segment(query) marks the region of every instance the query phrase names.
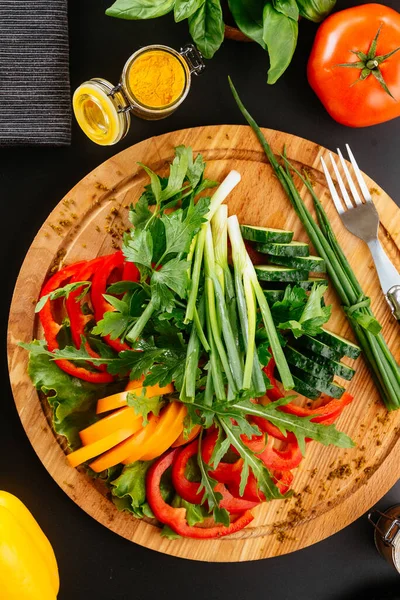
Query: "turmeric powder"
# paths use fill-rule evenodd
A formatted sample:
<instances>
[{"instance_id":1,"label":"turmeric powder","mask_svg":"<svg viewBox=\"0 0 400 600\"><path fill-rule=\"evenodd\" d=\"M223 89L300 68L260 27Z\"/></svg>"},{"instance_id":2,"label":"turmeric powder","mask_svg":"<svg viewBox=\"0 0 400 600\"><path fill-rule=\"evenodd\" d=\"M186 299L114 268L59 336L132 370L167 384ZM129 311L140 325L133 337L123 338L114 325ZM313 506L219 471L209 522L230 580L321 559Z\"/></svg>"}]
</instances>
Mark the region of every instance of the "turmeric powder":
<instances>
[{"instance_id":1,"label":"turmeric powder","mask_svg":"<svg viewBox=\"0 0 400 600\"><path fill-rule=\"evenodd\" d=\"M150 50L141 54L133 61L128 73L127 79L130 91L138 102L145 106L153 108L162 108L171 105L181 96L185 89L187 79L185 70L179 58L168 52L163 50Z\"/></svg>"}]
</instances>

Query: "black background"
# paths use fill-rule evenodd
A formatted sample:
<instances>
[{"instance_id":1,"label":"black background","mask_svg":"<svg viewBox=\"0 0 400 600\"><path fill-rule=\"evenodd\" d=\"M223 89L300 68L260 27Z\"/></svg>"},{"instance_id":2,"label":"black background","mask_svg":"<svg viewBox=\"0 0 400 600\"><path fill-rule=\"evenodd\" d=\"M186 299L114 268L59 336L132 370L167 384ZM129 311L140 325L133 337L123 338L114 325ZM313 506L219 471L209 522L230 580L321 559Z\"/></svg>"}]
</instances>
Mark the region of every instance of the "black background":
<instances>
[{"instance_id":1,"label":"black background","mask_svg":"<svg viewBox=\"0 0 400 600\"><path fill-rule=\"evenodd\" d=\"M306 600L387 600L400 599L400 580L396 572L379 557L373 545L373 531L365 516L334 536L314 546L284 557L241 564L206 564L168 557L128 542L95 522L71 501L50 477L31 448L17 416L8 382L4 343L2 369L3 390L0 423L0 487L17 495L28 505L51 540L59 563L61 582L60 600L117 600L131 598L146 600L161 596L177 600L267 598ZM96 147L73 124L72 147L62 149L14 148L0 150L0 186L2 230L0 252L2 259L2 341L5 337L6 320L13 287L22 261L36 232L51 210L71 187L90 171L115 153L150 136L192 126L243 122L228 89L227 74L231 75L245 103L261 125L303 136L332 149L349 142L363 168L399 203L400 119L375 127L355 130L340 126L329 117L307 84L306 64L317 26L303 21L300 28L300 40L293 62L283 78L274 87L265 84L266 54L256 45L227 41L207 67L205 73L193 82L191 93L180 109L167 120L156 122L134 120L128 136L115 148ZM153 21L131 22L105 17L104 10L112 0L83 0L69 3L71 85L73 90L83 81L99 75L116 84L124 63L133 51L144 44L159 43L178 48L189 40L186 22L175 26L171 15ZM377 505L383 509L400 501L399 482ZM363 3L355 0L338 0L337 10ZM399 8L399 0L386 0L385 5Z\"/></svg>"}]
</instances>

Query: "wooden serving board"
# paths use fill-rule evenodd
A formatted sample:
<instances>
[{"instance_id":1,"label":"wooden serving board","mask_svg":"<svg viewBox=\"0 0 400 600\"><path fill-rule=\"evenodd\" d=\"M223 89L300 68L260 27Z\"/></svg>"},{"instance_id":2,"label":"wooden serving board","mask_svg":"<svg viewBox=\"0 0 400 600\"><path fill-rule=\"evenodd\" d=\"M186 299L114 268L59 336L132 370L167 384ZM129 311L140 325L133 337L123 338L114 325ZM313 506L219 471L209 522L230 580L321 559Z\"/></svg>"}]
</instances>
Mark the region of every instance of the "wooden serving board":
<instances>
[{"instance_id":1,"label":"wooden serving board","mask_svg":"<svg viewBox=\"0 0 400 600\"><path fill-rule=\"evenodd\" d=\"M47 402L39 398L27 375L27 353L16 345L19 340L27 341L42 336L33 310L42 285L49 273L61 265L111 252L120 245L122 232L127 226L127 207L138 198L148 178L136 162L141 161L158 172L166 169L173 156L173 147L181 144L190 145L195 152L201 152L207 162L207 177L220 181L233 168L241 173L242 181L229 198L229 212L237 214L241 223L295 230L295 239L309 241L265 158L250 128L224 125L183 130L146 140L114 156L79 182L55 208L38 233L25 259L16 285L10 313L8 344L10 378L17 407L22 423L37 454L51 475L68 495L93 518L122 536L146 547L175 556L206 561L245 561L281 555L302 548L326 538L352 522L384 495L400 476L400 411L388 414L381 402L362 358L356 362L357 374L346 389L356 397L338 421L338 428L350 435L357 444L357 448L345 450L309 443L306 456L297 470L293 485L296 495L288 501L273 501L254 510L255 518L249 527L229 538L213 541L200 541L185 539L170 541L160 537L157 526L118 512L102 488L80 471L69 467L65 458L62 439L53 434ZM366 294L371 296L373 310L383 326L383 333L398 362L400 358L399 327L392 317L382 294L372 260L365 244L344 229L330 199L320 167L320 156L327 155L327 150L309 141L276 131L263 130L275 152L280 153L285 143L289 160L308 169L340 242ZM400 269L400 210L378 185L366 178L381 219L380 240L396 266ZM351 339L353 335L332 288L327 299L335 305L328 328Z\"/></svg>"}]
</instances>

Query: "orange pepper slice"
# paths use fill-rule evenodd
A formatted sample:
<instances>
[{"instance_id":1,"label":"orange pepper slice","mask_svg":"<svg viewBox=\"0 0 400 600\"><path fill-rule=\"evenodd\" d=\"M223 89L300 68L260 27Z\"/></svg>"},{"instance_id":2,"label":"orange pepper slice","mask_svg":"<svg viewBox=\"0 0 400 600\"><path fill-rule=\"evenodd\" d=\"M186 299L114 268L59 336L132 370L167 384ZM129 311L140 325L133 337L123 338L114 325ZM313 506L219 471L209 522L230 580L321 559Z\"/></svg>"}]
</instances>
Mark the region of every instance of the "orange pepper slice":
<instances>
[{"instance_id":1,"label":"orange pepper slice","mask_svg":"<svg viewBox=\"0 0 400 600\"><path fill-rule=\"evenodd\" d=\"M100 472L113 466L120 463L128 464L140 459L142 451L146 444L153 434L156 428L160 418L152 414L150 417L147 425L136 433L101 456L90 464L90 467L96 472ZM131 458L126 462L127 457L133 457Z\"/></svg>"},{"instance_id":2,"label":"orange pepper slice","mask_svg":"<svg viewBox=\"0 0 400 600\"><path fill-rule=\"evenodd\" d=\"M120 429L97 441L81 448L67 455L67 459L72 467L75 467L108 450L132 436L132 429L124 428L125 429Z\"/></svg>"},{"instance_id":3,"label":"orange pepper slice","mask_svg":"<svg viewBox=\"0 0 400 600\"><path fill-rule=\"evenodd\" d=\"M161 387L157 384L153 386L130 388L123 392L100 399L97 404L96 413L98 414L122 407L127 406L127 394L134 389L137 395L141 395L144 388L146 391L146 397L151 398L160 395L168 394L173 392L175 387L171 384Z\"/></svg>"},{"instance_id":4,"label":"orange pepper slice","mask_svg":"<svg viewBox=\"0 0 400 600\"><path fill-rule=\"evenodd\" d=\"M126 406L113 412L95 423L79 432L80 437L83 445L91 444L120 429L127 428L132 429L132 434L136 433L142 426L143 417L141 415L137 415L132 407Z\"/></svg>"},{"instance_id":5,"label":"orange pepper slice","mask_svg":"<svg viewBox=\"0 0 400 600\"><path fill-rule=\"evenodd\" d=\"M142 377L136 380L130 380L127 385L125 389L126 391L130 391L137 388L142 387L142 384L145 378L143 375Z\"/></svg>"},{"instance_id":6,"label":"orange pepper slice","mask_svg":"<svg viewBox=\"0 0 400 600\"><path fill-rule=\"evenodd\" d=\"M201 425L195 425L187 438L184 437L183 431L181 432L179 436L171 446L173 448L174 448L187 444L195 439L199 434L201 429Z\"/></svg>"},{"instance_id":7,"label":"orange pepper slice","mask_svg":"<svg viewBox=\"0 0 400 600\"><path fill-rule=\"evenodd\" d=\"M177 438L177 437L183 430L183 422L188 410L182 403L176 402L172 402L162 411L159 422L155 431L149 440L147 444L142 447L142 451L141 460L151 460L159 456L165 452ZM128 461L132 458L128 456Z\"/></svg>"}]
</instances>

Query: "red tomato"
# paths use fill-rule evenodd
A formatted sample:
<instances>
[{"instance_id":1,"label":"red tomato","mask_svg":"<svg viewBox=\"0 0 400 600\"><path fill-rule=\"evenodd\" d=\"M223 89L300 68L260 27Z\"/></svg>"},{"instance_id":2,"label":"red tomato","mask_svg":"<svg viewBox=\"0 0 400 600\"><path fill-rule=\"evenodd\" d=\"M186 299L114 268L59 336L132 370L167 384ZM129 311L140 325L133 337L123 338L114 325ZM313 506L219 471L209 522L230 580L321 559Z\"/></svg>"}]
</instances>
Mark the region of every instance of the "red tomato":
<instances>
[{"instance_id":1,"label":"red tomato","mask_svg":"<svg viewBox=\"0 0 400 600\"><path fill-rule=\"evenodd\" d=\"M340 123L352 127L364 127L390 120L400 115L400 14L391 8L378 4L367 4L335 13L325 20L318 30L308 64L308 81L331 116Z\"/></svg>"}]
</instances>

